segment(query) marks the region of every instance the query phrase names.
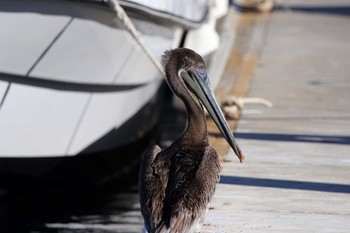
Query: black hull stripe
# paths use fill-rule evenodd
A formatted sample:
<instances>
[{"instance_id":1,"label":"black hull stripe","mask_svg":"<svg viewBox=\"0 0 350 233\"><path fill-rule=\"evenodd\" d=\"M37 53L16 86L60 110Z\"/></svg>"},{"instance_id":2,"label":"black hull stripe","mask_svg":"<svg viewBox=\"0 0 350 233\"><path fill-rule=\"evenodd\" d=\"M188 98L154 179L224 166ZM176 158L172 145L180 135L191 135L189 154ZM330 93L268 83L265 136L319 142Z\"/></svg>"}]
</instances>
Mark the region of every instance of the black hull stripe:
<instances>
[{"instance_id":1,"label":"black hull stripe","mask_svg":"<svg viewBox=\"0 0 350 233\"><path fill-rule=\"evenodd\" d=\"M80 83L61 81L53 80L49 80L42 78L32 77L27 77L20 75L4 73L0 72L0 80L5 81L12 83L15 83L32 86L58 90L64 91L83 92L101 92L99 93L108 92L116 92L127 91L142 87L147 85L156 81L156 79L152 80L148 82L137 84L119 84L117 85L113 84L107 85L109 84L94 84Z\"/></svg>"}]
</instances>

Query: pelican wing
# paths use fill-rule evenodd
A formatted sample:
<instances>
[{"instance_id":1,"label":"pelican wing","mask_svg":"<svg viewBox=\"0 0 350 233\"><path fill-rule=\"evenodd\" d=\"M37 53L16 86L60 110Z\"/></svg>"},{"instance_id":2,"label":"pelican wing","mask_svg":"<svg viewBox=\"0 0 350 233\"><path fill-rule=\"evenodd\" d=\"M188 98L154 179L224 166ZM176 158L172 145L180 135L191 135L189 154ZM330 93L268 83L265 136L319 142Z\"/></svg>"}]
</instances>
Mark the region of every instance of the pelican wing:
<instances>
[{"instance_id":1,"label":"pelican wing","mask_svg":"<svg viewBox=\"0 0 350 233\"><path fill-rule=\"evenodd\" d=\"M215 150L210 147L206 147L204 154L200 154L201 160L196 159L196 155L191 155L183 154L176 156L176 161L171 170L171 174L169 182L170 187L167 190L167 201L165 213L169 213L169 215L165 217L166 223L172 230L178 230L178 232L191 232L198 223L202 221L208 204L214 192L216 184L219 178L220 166L218 162L218 158Z\"/></svg>"},{"instance_id":2,"label":"pelican wing","mask_svg":"<svg viewBox=\"0 0 350 233\"><path fill-rule=\"evenodd\" d=\"M153 146L143 157L141 163L139 182L139 186L141 209L148 232L155 232L159 233L168 232L170 228L172 232L192 232L198 223L202 220L208 204L214 192L218 179L220 168L216 152L210 146L201 151L192 151L190 155L182 151L178 151L174 150L170 151L166 149L163 151L157 146Z\"/></svg>"},{"instance_id":3,"label":"pelican wing","mask_svg":"<svg viewBox=\"0 0 350 233\"><path fill-rule=\"evenodd\" d=\"M154 173L152 165L157 155L161 152L161 148L157 145L154 145L144 154L141 160L139 175L139 196L141 208L141 212L144 218L145 226L148 232L153 232L154 229L156 229L156 225L161 221L163 205L162 199L156 197L160 194L159 190L161 185L158 178L154 176Z\"/></svg>"}]
</instances>

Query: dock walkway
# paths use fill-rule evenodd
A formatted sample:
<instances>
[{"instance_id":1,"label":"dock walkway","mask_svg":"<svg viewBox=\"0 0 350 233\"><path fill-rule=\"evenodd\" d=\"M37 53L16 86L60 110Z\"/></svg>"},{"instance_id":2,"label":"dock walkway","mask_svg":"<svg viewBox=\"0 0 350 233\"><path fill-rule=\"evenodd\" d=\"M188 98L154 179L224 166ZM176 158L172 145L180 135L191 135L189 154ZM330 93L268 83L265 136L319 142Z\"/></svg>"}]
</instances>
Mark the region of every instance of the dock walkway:
<instances>
[{"instance_id":1,"label":"dock walkway","mask_svg":"<svg viewBox=\"0 0 350 233\"><path fill-rule=\"evenodd\" d=\"M238 32L230 56L242 56L237 60L254 64L249 73L252 77L245 77L250 86L244 96L265 98L273 103L273 108L267 108L254 105L245 107L239 120L235 135L241 148L246 156L246 162L240 164L231 149L225 159L221 178L201 232L225 232L229 233L240 232L250 233L279 232L315 232L350 233L350 21L349 12L350 1L336 1L283 1L289 4L267 16L260 16L250 13L240 14L233 26ZM238 70L236 76L244 75L242 70ZM242 30L245 34L241 36Z\"/></svg>"}]
</instances>

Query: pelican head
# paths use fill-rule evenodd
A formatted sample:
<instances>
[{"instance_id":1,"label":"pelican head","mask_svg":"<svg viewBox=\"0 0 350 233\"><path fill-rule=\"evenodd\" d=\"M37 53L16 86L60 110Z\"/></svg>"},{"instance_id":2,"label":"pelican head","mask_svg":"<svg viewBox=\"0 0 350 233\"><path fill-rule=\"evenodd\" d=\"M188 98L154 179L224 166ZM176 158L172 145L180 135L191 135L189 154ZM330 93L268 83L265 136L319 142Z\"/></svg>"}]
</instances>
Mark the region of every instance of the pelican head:
<instances>
[{"instance_id":1,"label":"pelican head","mask_svg":"<svg viewBox=\"0 0 350 233\"><path fill-rule=\"evenodd\" d=\"M184 89L179 87L180 85L184 87L186 92L190 93L195 102L200 103L205 107L212 118L228 143L234 151L241 163L244 161L244 156L239 147L219 106L215 98L215 96L210 84L204 61L200 55L189 49L180 48L175 50L166 51L162 58L166 73L167 81L173 92L179 96L183 95ZM173 80L174 75L170 74L177 71L177 76L179 80ZM177 56L181 56L181 59L173 59Z\"/></svg>"}]
</instances>

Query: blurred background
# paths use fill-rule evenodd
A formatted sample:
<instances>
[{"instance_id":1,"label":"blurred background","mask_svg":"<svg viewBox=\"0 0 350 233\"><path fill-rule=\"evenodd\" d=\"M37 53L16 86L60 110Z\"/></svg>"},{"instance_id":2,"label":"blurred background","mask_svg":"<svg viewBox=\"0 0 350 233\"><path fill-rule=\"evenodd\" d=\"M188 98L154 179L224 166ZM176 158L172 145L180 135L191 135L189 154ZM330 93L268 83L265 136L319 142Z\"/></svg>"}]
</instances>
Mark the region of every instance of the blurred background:
<instances>
[{"instance_id":1,"label":"blurred background","mask_svg":"<svg viewBox=\"0 0 350 233\"><path fill-rule=\"evenodd\" d=\"M220 156L223 168L222 177L201 232L348 232L350 211L350 88L349 84L350 62L350 0L230 0L172 0L164 1L120 0L3 0L0 4L0 232L141 232L143 225L138 198L138 169L141 156L150 145L157 144L164 148L170 145L183 131L186 125L186 114L181 102L171 93L163 79L157 62L165 50L180 47L191 48L203 56L207 66L211 84L227 118L248 160L242 166L234 160L231 152L208 117L209 140ZM131 20L129 24L116 4L122 8ZM137 32L134 36L130 30L133 26Z\"/></svg>"}]
</instances>

